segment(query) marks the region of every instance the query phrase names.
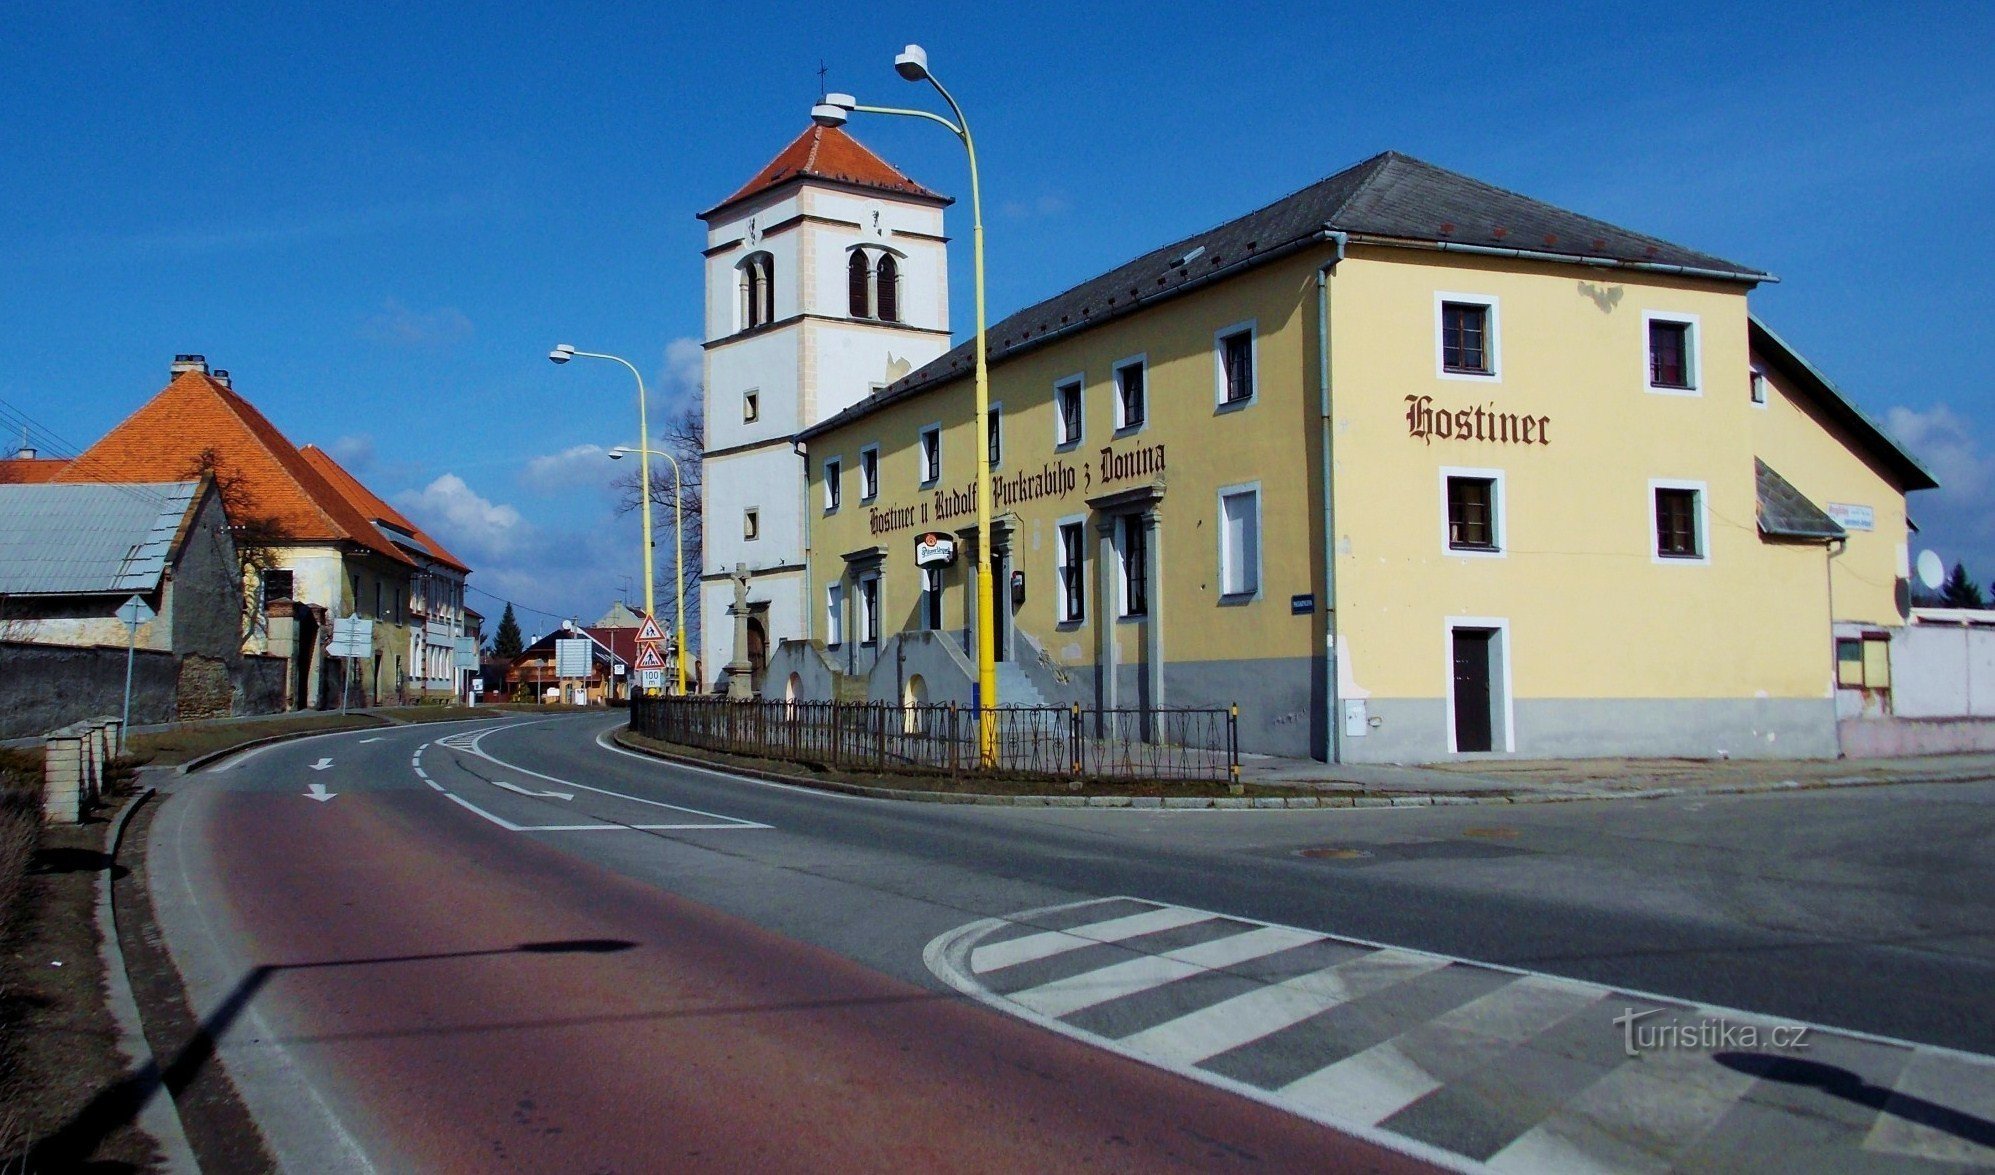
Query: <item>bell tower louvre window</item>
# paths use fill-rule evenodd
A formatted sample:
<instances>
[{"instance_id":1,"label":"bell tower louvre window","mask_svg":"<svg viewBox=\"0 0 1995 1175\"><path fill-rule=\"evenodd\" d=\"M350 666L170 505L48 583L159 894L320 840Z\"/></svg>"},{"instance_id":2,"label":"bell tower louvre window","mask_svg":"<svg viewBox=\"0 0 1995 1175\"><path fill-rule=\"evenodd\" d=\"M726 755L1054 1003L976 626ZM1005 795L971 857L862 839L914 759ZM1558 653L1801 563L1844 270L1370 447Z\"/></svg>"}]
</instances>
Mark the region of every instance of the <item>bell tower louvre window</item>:
<instances>
[{"instance_id":1,"label":"bell tower louvre window","mask_svg":"<svg viewBox=\"0 0 1995 1175\"><path fill-rule=\"evenodd\" d=\"M852 317L859 318L870 317L870 303L869 294L870 276L868 263L864 251L855 249L850 254L848 264L848 290L849 312Z\"/></svg>"},{"instance_id":2,"label":"bell tower louvre window","mask_svg":"<svg viewBox=\"0 0 1995 1175\"><path fill-rule=\"evenodd\" d=\"M748 329L768 324L774 319L773 276L773 257L765 252L752 255L742 263L742 296L743 300L742 329Z\"/></svg>"},{"instance_id":3,"label":"bell tower louvre window","mask_svg":"<svg viewBox=\"0 0 1995 1175\"><path fill-rule=\"evenodd\" d=\"M875 276L877 317L883 322L900 322L898 307L898 265L893 255L883 253L878 260Z\"/></svg>"}]
</instances>

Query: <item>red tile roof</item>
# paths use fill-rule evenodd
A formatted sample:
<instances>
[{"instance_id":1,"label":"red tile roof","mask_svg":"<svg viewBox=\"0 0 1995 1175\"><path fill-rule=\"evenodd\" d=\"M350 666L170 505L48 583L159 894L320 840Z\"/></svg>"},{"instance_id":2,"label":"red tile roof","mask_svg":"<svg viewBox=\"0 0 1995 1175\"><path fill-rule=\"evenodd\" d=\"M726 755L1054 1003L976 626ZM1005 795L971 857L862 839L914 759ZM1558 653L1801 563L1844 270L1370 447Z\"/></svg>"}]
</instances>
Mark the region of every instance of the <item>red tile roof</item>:
<instances>
[{"instance_id":1,"label":"red tile roof","mask_svg":"<svg viewBox=\"0 0 1995 1175\"><path fill-rule=\"evenodd\" d=\"M322 450L308 443L299 451L305 459L357 511L371 520L383 522L410 535L439 561L448 566L468 574L471 569L452 555L439 543L399 512L372 492Z\"/></svg>"},{"instance_id":2,"label":"red tile roof","mask_svg":"<svg viewBox=\"0 0 1995 1175\"><path fill-rule=\"evenodd\" d=\"M926 188L869 150L842 129L812 126L796 138L739 190L700 216L706 219L722 209L760 193L802 178L816 178L946 203L951 200Z\"/></svg>"},{"instance_id":3,"label":"red tile roof","mask_svg":"<svg viewBox=\"0 0 1995 1175\"><path fill-rule=\"evenodd\" d=\"M56 458L0 458L0 484L38 484L50 482L69 464L68 459Z\"/></svg>"},{"instance_id":4,"label":"red tile roof","mask_svg":"<svg viewBox=\"0 0 1995 1175\"><path fill-rule=\"evenodd\" d=\"M412 563L261 414L240 395L197 370L186 371L57 474L56 482L157 482L183 479L197 464L203 451L211 448L221 455L223 474L238 478L256 511L273 519L291 542L349 542L403 564Z\"/></svg>"}]
</instances>

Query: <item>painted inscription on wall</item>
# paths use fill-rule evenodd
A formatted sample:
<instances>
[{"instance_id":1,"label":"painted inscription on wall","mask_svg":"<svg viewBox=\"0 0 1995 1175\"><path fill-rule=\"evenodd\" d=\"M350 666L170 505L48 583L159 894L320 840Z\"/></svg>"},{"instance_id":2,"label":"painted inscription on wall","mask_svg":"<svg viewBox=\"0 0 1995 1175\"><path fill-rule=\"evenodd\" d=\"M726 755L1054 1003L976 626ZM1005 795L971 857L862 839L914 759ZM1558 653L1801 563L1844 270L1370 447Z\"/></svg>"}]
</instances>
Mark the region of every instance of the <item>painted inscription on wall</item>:
<instances>
[{"instance_id":1,"label":"painted inscription on wall","mask_svg":"<svg viewBox=\"0 0 1995 1175\"><path fill-rule=\"evenodd\" d=\"M1075 492L1080 479L1092 479L1089 469L1064 462L1054 462L1008 476L999 476L991 483L994 509L1005 509L1046 498L1064 499ZM973 480L955 488L936 489L932 496L913 505L876 507L869 512L869 525L873 534L886 534L920 525L975 515L975 484Z\"/></svg>"},{"instance_id":2,"label":"painted inscription on wall","mask_svg":"<svg viewBox=\"0 0 1995 1175\"><path fill-rule=\"evenodd\" d=\"M1418 438L1430 446L1436 438L1443 439L1549 445L1549 416L1498 412L1493 405L1451 410L1445 407L1435 408L1433 396L1408 395L1406 417L1409 437Z\"/></svg>"}]
</instances>

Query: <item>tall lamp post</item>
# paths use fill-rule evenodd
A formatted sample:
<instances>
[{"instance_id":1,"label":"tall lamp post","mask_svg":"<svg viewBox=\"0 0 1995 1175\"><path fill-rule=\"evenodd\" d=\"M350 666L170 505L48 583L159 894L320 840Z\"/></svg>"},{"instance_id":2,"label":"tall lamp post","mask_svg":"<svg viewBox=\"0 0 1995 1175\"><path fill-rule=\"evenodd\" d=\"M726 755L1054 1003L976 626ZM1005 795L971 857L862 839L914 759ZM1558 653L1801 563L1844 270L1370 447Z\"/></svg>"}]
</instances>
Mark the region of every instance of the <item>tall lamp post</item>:
<instances>
[{"instance_id":1,"label":"tall lamp post","mask_svg":"<svg viewBox=\"0 0 1995 1175\"><path fill-rule=\"evenodd\" d=\"M651 450L643 443L636 449L643 463L650 456L658 456L670 462L674 476L675 574L676 614L674 638L676 669L676 692L680 697L687 693L687 652L685 640L685 611L683 567L683 507L680 468L675 458L668 452ZM607 451L610 459L619 460L634 450L627 446L616 446ZM648 482L645 488L645 502L649 503L649 487Z\"/></svg>"},{"instance_id":2,"label":"tall lamp post","mask_svg":"<svg viewBox=\"0 0 1995 1175\"><path fill-rule=\"evenodd\" d=\"M909 43L895 59L895 69L906 81L930 83L953 111L954 121L924 110L861 105L848 93L827 94L811 111L813 121L821 127L841 127L853 112L908 116L939 123L956 136L966 148L971 185L976 323L975 344L975 433L972 447L976 454L975 505L979 539L976 557L976 616L980 759L985 767L994 766L997 757L996 720L997 688L994 635L995 609L991 571L992 526L989 448L981 431L989 428L989 385L986 353L985 264L979 176L974 145L967 120L957 102L929 69L924 48Z\"/></svg>"},{"instance_id":3,"label":"tall lamp post","mask_svg":"<svg viewBox=\"0 0 1995 1175\"><path fill-rule=\"evenodd\" d=\"M643 491L640 496L641 508L645 605L646 615L655 619L653 533L650 493L648 444L640 449L640 473ZM640 437L648 437L647 399L641 372L627 360L615 355L579 351L574 346L564 343L556 346L547 356L554 364L561 365L576 357L595 358L619 363L629 370L637 382Z\"/></svg>"}]
</instances>

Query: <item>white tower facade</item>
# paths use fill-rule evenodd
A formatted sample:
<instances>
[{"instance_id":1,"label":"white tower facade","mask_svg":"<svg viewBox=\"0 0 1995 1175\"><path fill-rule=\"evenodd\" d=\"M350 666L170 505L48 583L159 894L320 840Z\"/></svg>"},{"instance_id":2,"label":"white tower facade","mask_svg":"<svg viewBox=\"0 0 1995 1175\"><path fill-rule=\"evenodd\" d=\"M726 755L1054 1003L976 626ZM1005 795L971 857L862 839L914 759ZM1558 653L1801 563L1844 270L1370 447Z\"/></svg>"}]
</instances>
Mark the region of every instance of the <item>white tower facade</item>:
<instances>
[{"instance_id":1,"label":"white tower facade","mask_svg":"<svg viewBox=\"0 0 1995 1175\"><path fill-rule=\"evenodd\" d=\"M738 655L759 671L780 640L804 637L823 602L808 599L805 554L807 508L804 466L793 439L799 431L835 414L944 353L950 345L944 208L952 201L914 182L836 127L806 130L735 194L700 216L707 223L704 381L705 413L703 572L700 594L703 687L711 689ZM736 650L731 574L739 564L749 570L750 647Z\"/></svg>"}]
</instances>

